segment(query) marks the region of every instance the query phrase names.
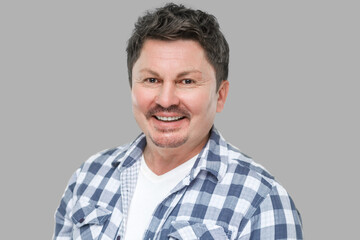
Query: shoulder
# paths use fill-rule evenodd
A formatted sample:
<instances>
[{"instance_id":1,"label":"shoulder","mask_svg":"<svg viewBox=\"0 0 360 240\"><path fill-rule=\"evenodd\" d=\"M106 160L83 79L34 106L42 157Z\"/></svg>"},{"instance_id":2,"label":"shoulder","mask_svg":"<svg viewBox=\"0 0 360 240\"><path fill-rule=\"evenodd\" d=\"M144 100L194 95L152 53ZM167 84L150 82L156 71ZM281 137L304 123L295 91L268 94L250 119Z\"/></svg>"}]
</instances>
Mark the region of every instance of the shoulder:
<instances>
[{"instance_id":1,"label":"shoulder","mask_svg":"<svg viewBox=\"0 0 360 240\"><path fill-rule=\"evenodd\" d=\"M227 174L232 176L232 184L234 184L242 187L242 196L253 196L251 205L253 206L253 214L264 206L269 205L273 208L295 209L294 205L287 191L262 165L257 163L250 157L242 153L236 148L229 144L228 147L228 163Z\"/></svg>"},{"instance_id":2,"label":"shoulder","mask_svg":"<svg viewBox=\"0 0 360 240\"><path fill-rule=\"evenodd\" d=\"M228 164L228 168L227 172L236 175L240 175L250 180L256 181L265 186L270 189L275 186L276 182L274 177L267 171L265 167L260 164L256 162L250 157L241 152L237 148L230 144L228 144L227 146L228 152L227 157Z\"/></svg>"},{"instance_id":3,"label":"shoulder","mask_svg":"<svg viewBox=\"0 0 360 240\"><path fill-rule=\"evenodd\" d=\"M85 188L94 184L94 178L98 183L102 179L106 177L112 176L114 171L117 168L112 164L128 150L130 144L126 144L121 146L104 150L103 150L93 155L86 160L76 171L73 175L70 182L72 182L74 189L74 193L82 194Z\"/></svg>"},{"instance_id":4,"label":"shoulder","mask_svg":"<svg viewBox=\"0 0 360 240\"><path fill-rule=\"evenodd\" d=\"M92 171L97 168L101 166L104 167L108 167L108 168L112 167L112 163L118 158L122 156L124 152L126 152L129 148L130 144L126 144L113 148L111 148L103 150L95 154L90 157L84 162L80 168L82 172Z\"/></svg>"},{"instance_id":5,"label":"shoulder","mask_svg":"<svg viewBox=\"0 0 360 240\"><path fill-rule=\"evenodd\" d=\"M261 201L259 201L254 210L248 217L242 226L242 230L239 239L246 239L250 236L255 239L260 239L264 238L269 239L303 239L302 221L300 213L297 209L293 200L283 186L278 183L275 180L272 189Z\"/></svg>"},{"instance_id":6,"label":"shoulder","mask_svg":"<svg viewBox=\"0 0 360 240\"><path fill-rule=\"evenodd\" d=\"M249 157L242 153L236 148L230 145L229 144L228 165L228 169L227 173L233 174L233 184L241 185L242 189L241 197L238 199L243 199L244 196L250 200L250 204L251 206L246 214L246 218L252 226L252 228L265 228L264 223L269 220L266 224L282 232L286 231L280 227L287 228L288 231L297 236L301 236L301 219L300 214L296 208L294 202L285 188L261 165L257 163Z\"/></svg>"}]
</instances>

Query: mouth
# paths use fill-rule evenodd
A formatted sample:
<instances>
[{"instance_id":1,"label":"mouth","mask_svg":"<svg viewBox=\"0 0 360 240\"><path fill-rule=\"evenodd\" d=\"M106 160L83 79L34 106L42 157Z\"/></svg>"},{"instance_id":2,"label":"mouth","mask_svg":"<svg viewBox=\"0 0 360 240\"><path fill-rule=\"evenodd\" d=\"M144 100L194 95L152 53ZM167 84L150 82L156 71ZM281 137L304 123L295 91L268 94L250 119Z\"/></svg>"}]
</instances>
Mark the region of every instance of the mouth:
<instances>
[{"instance_id":1,"label":"mouth","mask_svg":"<svg viewBox=\"0 0 360 240\"><path fill-rule=\"evenodd\" d=\"M191 114L185 108L181 108L178 106L174 105L167 108L163 108L162 106L158 105L157 106L151 109L147 112L146 117L148 119L153 119L154 121L154 125L155 123L158 128L178 128L185 125L182 124L186 124L186 120L190 120L191 118Z\"/></svg>"},{"instance_id":2,"label":"mouth","mask_svg":"<svg viewBox=\"0 0 360 240\"><path fill-rule=\"evenodd\" d=\"M158 120L160 121L167 122L173 122L181 120L185 118L184 116L169 117L159 116L155 116L157 115L153 116Z\"/></svg>"}]
</instances>

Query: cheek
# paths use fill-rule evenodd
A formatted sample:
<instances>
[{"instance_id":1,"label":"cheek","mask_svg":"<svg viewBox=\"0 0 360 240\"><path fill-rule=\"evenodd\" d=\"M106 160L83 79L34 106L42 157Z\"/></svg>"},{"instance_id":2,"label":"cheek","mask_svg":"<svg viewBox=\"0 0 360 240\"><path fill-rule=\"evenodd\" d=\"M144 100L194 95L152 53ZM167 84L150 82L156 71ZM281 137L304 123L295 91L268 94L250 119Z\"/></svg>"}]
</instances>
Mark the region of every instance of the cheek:
<instances>
[{"instance_id":1,"label":"cheek","mask_svg":"<svg viewBox=\"0 0 360 240\"><path fill-rule=\"evenodd\" d=\"M152 96L148 91L144 91L140 88L138 88L134 87L132 90L132 101L133 111L140 111L142 112L147 110L151 104L152 102Z\"/></svg>"},{"instance_id":2,"label":"cheek","mask_svg":"<svg viewBox=\"0 0 360 240\"><path fill-rule=\"evenodd\" d=\"M181 99L185 99L186 105L191 111L194 114L203 114L203 116L213 115L212 114L212 112L216 110L216 103L214 100L214 95L204 91L200 91L193 94L185 96Z\"/></svg>"}]
</instances>

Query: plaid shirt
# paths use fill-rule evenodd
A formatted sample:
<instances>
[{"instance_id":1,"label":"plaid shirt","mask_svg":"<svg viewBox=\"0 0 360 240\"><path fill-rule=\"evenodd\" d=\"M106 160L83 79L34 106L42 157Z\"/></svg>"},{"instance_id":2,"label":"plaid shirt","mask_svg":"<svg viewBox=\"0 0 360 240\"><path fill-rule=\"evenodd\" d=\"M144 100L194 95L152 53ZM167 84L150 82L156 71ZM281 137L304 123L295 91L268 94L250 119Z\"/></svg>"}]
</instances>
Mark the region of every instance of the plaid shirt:
<instances>
[{"instance_id":1,"label":"plaid shirt","mask_svg":"<svg viewBox=\"0 0 360 240\"><path fill-rule=\"evenodd\" d=\"M255 163L250 159L224 140L217 130L213 127L209 140L199 155L189 175L184 178L157 207L144 235L144 239L253 239L302 239L302 230L300 216L286 190L261 166ZM73 175L65 192L55 215L56 224L55 228L54 239L96 239L117 240L123 238L129 204L136 185L140 164L140 158L146 143L146 137L142 134L133 143L96 154L83 164Z\"/></svg>"}]
</instances>

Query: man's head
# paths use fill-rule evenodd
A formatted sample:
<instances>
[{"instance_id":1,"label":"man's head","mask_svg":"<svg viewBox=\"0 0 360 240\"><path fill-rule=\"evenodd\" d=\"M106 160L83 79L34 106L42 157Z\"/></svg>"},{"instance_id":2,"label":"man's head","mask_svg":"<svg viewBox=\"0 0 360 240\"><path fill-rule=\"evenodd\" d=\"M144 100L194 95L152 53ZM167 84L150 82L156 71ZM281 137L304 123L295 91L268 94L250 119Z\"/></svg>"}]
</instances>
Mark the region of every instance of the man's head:
<instances>
[{"instance_id":1,"label":"man's head","mask_svg":"<svg viewBox=\"0 0 360 240\"><path fill-rule=\"evenodd\" d=\"M144 44L146 40L151 39L170 41L179 40L193 40L199 43L204 50L206 54L207 59L214 69L216 74L216 85L218 90L220 85L223 80L227 80L228 75L229 49L227 42L220 30L219 24L214 16L198 10L193 10L180 5L176 5L171 3L157 9L153 12L148 12L143 16L139 18L136 24L132 35L128 42L127 51L127 57L128 71L130 86L132 86L132 71L135 63L139 57Z\"/></svg>"},{"instance_id":2,"label":"man's head","mask_svg":"<svg viewBox=\"0 0 360 240\"><path fill-rule=\"evenodd\" d=\"M222 110L225 102L229 87L227 79L228 65L228 46L222 34L214 17L199 11L190 10L180 6L170 4L139 19L133 35L129 41L128 52L128 62L131 85L133 113L138 124L147 137L147 149L176 149L177 154L188 154L189 157L199 152L207 141L216 113Z\"/></svg>"}]
</instances>

